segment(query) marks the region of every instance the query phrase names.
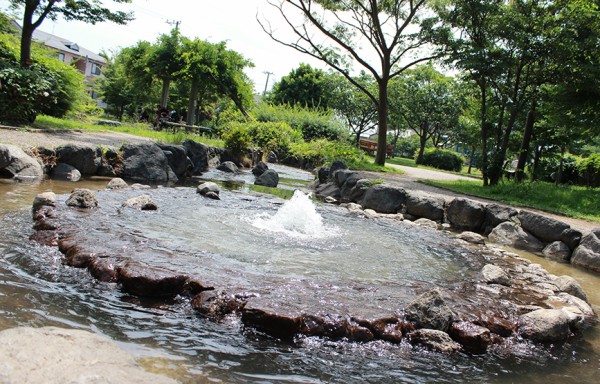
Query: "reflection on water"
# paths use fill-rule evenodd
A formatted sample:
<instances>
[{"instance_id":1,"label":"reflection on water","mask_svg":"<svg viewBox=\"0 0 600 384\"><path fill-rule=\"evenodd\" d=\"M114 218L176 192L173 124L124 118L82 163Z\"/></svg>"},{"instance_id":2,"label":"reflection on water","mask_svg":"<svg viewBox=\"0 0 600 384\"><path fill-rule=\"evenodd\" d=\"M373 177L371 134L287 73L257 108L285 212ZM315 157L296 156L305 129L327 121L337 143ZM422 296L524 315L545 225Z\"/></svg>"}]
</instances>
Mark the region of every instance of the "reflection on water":
<instances>
[{"instance_id":1,"label":"reflection on water","mask_svg":"<svg viewBox=\"0 0 600 384\"><path fill-rule=\"evenodd\" d=\"M589 330L585 341L575 340L572 345L539 347L511 357L490 354L479 356L456 355L448 356L415 349L406 344L394 345L382 342L360 343L333 342L314 338L303 338L291 343L274 340L244 329L237 318L230 318L220 324L197 317L185 298L177 298L170 305L155 306L119 292L110 285L93 280L86 271L63 266L61 254L55 249L28 242L31 231L30 205L36 193L49 190L59 193L69 193L74 186L101 190L108 180L97 180L74 184L48 181L38 184L0 183L0 329L22 325L39 326L51 325L89 330L109 336L123 347L141 358L144 366L169 375L187 383L208 382L251 383L390 383L463 382L526 383L597 383L600 366L598 327ZM273 236L261 246L281 247L281 264L274 263L259 252L228 251L232 263L254 263L259 274L269 270L273 276L298 273L339 278L345 274L362 274L362 278L394 281L394 270L385 263L351 263L342 271L334 261L319 260L319 273L311 271L311 259L285 255L290 240L277 244L277 236ZM428 249L433 256L432 263L439 263L427 279L433 281L468 272L469 268L443 259L450 256L427 244L427 235L414 235L413 244L400 244L391 224L379 223L375 227L361 231L366 238L373 235L368 231L390 233L382 248L392 250L400 246ZM202 223L197 221L199 228L190 228L189 222L179 228L189 235L166 235L160 227L173 225L168 222L155 223L138 221L150 236L157 236L182 249L201 247L207 241L200 236ZM532 261L543 264L551 273L572 275L583 285L595 310L599 311L598 277L566 266L532 256ZM262 216L262 209L269 209L271 219L281 206L269 198L247 197L236 192L229 195L240 200L237 212L240 222L248 223ZM338 230L349 231L337 210L320 205L316 210L324 219L325 229L331 229L330 218L340 219ZM322 256L337 252L325 241L308 250ZM220 215L219 205L195 207L194 214ZM193 192L178 202L188 204L196 196ZM355 247L353 240L339 245L341 249ZM248 199L258 199L255 204L241 205ZM407 263L403 269L419 268ZM172 211L172 221L180 212ZM239 226L229 229L240 232ZM355 233L356 243L361 240Z\"/></svg>"}]
</instances>

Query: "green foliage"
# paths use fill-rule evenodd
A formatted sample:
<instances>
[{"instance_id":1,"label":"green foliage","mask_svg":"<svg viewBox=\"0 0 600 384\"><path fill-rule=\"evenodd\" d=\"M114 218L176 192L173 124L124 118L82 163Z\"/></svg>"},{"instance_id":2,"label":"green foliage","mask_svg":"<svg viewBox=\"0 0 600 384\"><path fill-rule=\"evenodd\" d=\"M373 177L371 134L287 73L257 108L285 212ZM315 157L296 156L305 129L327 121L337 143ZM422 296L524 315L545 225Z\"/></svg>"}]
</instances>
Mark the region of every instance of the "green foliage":
<instances>
[{"instance_id":1,"label":"green foliage","mask_svg":"<svg viewBox=\"0 0 600 384\"><path fill-rule=\"evenodd\" d=\"M275 106L263 103L252 109L252 114L256 120L263 122L285 122L295 130L300 130L305 141L323 138L330 140L339 140L345 138L344 128L340 122L336 121L331 111L313 110L307 108L296 106L293 107L285 105Z\"/></svg>"},{"instance_id":2,"label":"green foliage","mask_svg":"<svg viewBox=\"0 0 600 384\"><path fill-rule=\"evenodd\" d=\"M52 56L47 50L36 46L36 61L30 66L25 68L20 66L17 58L19 50L17 38L10 35L0 35L0 120L6 123L23 124L33 122L38 114L42 113L53 116L61 117L78 107L81 109L85 106L86 98L83 91L83 76L75 69L61 62Z\"/></svg>"},{"instance_id":3,"label":"green foliage","mask_svg":"<svg viewBox=\"0 0 600 384\"><path fill-rule=\"evenodd\" d=\"M418 150L420 145L419 141L419 137L416 135L411 135L411 136L403 138L398 139L396 143L396 152L399 156L403 157L412 158L417 150Z\"/></svg>"},{"instance_id":4,"label":"green foliage","mask_svg":"<svg viewBox=\"0 0 600 384\"><path fill-rule=\"evenodd\" d=\"M560 172L561 161L560 160L561 156L559 154L554 156L547 156L542 158L539 162L537 170L537 178L543 181L550 182L555 182ZM568 154L562 157L562 171L559 183L572 184L577 184L579 177L578 163L580 158L576 156Z\"/></svg>"},{"instance_id":5,"label":"green foliage","mask_svg":"<svg viewBox=\"0 0 600 384\"><path fill-rule=\"evenodd\" d=\"M293 106L298 105L302 107L313 108L321 108L325 109L329 106L331 95L328 76L323 70L314 68L307 64L301 63L299 67L293 70L274 85L273 89L270 94L268 100L277 105L289 105Z\"/></svg>"},{"instance_id":6,"label":"green foliage","mask_svg":"<svg viewBox=\"0 0 600 384\"><path fill-rule=\"evenodd\" d=\"M482 197L512 205L533 208L577 218L600 221L600 189L562 184L558 185L541 181L516 183L517 182L504 182L494 186L483 187L480 182L463 181L429 181L425 183L454 191Z\"/></svg>"},{"instance_id":7,"label":"green foliage","mask_svg":"<svg viewBox=\"0 0 600 384\"><path fill-rule=\"evenodd\" d=\"M445 150L435 148L431 149L426 149L423 154L423 160L422 164L431 166L435 168L445 170L459 172L461 171L465 161L463 157L459 154L453 151L449 150Z\"/></svg>"},{"instance_id":8,"label":"green foliage","mask_svg":"<svg viewBox=\"0 0 600 384\"><path fill-rule=\"evenodd\" d=\"M600 155L596 154L593 154L588 157L582 159L578 161L577 168L579 172L582 181L584 185L591 187L600 187Z\"/></svg>"},{"instance_id":9,"label":"green foliage","mask_svg":"<svg viewBox=\"0 0 600 384\"><path fill-rule=\"evenodd\" d=\"M287 158L291 145L302 141L302 137L300 132L291 128L286 122L259 122L255 121L247 122L239 122L233 121L221 127L223 130L223 135L228 149L235 150L241 150L239 146L245 144L245 148L254 147L258 147L264 152L274 151L280 158ZM244 132L243 136L240 132Z\"/></svg>"},{"instance_id":10,"label":"green foliage","mask_svg":"<svg viewBox=\"0 0 600 384\"><path fill-rule=\"evenodd\" d=\"M225 143L225 148L231 151L232 155L239 157L246 153L246 150L252 146L252 139L249 133L247 126L240 124L232 124L232 126L223 134L223 138Z\"/></svg>"},{"instance_id":11,"label":"green foliage","mask_svg":"<svg viewBox=\"0 0 600 384\"><path fill-rule=\"evenodd\" d=\"M306 163L311 163L314 167L318 167L328 163L338 160L344 161L351 168L365 161L365 157L364 152L347 143L336 141L331 141L324 139L317 139L309 142L298 143L291 146L290 156L296 159L301 159Z\"/></svg>"}]
</instances>

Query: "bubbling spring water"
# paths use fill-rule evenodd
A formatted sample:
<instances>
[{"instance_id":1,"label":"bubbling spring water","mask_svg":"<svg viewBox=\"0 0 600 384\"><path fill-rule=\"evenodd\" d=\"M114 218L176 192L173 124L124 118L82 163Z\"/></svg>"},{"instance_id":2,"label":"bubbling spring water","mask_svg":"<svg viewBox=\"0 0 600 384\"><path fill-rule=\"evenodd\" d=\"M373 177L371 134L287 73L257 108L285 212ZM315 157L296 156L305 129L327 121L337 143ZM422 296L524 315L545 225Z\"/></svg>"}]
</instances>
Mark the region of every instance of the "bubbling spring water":
<instances>
[{"instance_id":1,"label":"bubbling spring water","mask_svg":"<svg viewBox=\"0 0 600 384\"><path fill-rule=\"evenodd\" d=\"M339 227L332 225L325 225L322 216L317 212L315 204L310 200L310 194L306 194L299 190L296 190L292 198L283 204L283 205L273 216L266 212L260 213L253 217L247 217L253 227L263 231L271 232L291 238L299 240L321 240L340 236L342 232Z\"/></svg>"}]
</instances>

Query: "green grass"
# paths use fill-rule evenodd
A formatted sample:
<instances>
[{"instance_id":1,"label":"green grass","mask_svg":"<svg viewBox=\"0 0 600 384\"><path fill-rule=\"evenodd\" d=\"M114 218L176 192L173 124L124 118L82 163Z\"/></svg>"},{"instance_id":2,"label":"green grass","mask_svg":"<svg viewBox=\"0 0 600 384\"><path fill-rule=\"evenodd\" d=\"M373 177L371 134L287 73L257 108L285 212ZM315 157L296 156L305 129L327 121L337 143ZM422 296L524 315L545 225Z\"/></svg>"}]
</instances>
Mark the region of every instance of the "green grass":
<instances>
[{"instance_id":1,"label":"green grass","mask_svg":"<svg viewBox=\"0 0 600 384\"><path fill-rule=\"evenodd\" d=\"M350 168L354 170L358 170L376 172L381 172L383 173L388 172L400 175L406 173L398 168L396 168L389 166L383 166L377 165L370 160L366 160L368 161L363 161L351 164Z\"/></svg>"},{"instance_id":2,"label":"green grass","mask_svg":"<svg viewBox=\"0 0 600 384\"><path fill-rule=\"evenodd\" d=\"M472 168L471 173L468 173L468 166L463 166L462 172L455 172L443 170L438 169L433 167L421 165L417 165L414 159L405 158L401 157L390 158L386 159L386 162L392 164L410 167L421 168L460 175L477 178L483 178L481 173L477 168Z\"/></svg>"},{"instance_id":3,"label":"green grass","mask_svg":"<svg viewBox=\"0 0 600 384\"><path fill-rule=\"evenodd\" d=\"M600 188L589 188L580 186L564 185L557 185L540 181L519 183L511 182L504 182L492 187L483 187L482 182L472 181L435 181L427 180L426 184L476 196L482 197L512 205L532 208L576 218L600 222Z\"/></svg>"},{"instance_id":4,"label":"green grass","mask_svg":"<svg viewBox=\"0 0 600 384\"><path fill-rule=\"evenodd\" d=\"M174 134L166 131L155 131L148 123L129 123L125 122L119 127L99 125L94 124L94 119L79 120L63 119L41 115L36 118L36 121L33 127L37 128L61 130L70 130L93 131L99 132L102 131L109 131L129 134L154 140L161 143L180 144L187 139L189 139L209 145L218 147L222 147L224 144L222 140L213 138L206 135L187 134L180 132Z\"/></svg>"}]
</instances>

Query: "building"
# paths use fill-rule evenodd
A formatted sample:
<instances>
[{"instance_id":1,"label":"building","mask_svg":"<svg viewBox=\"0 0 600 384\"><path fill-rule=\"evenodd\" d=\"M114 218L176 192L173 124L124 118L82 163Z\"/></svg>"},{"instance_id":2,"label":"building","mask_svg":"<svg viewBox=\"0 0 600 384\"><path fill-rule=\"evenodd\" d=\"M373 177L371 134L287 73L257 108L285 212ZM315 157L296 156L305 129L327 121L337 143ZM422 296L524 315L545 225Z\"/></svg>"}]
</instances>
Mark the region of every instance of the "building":
<instances>
[{"instance_id":1,"label":"building","mask_svg":"<svg viewBox=\"0 0 600 384\"><path fill-rule=\"evenodd\" d=\"M102 75L102 69L107 63L103 57L78 45L76 42L35 29L33 35L33 40L42 43L47 47L57 51L57 56L59 60L73 66L85 76L85 81L89 95L97 102L98 106L106 107L106 104L99 98L99 94L95 90L95 79ZM21 27L15 22L12 24L21 32Z\"/></svg>"}]
</instances>

